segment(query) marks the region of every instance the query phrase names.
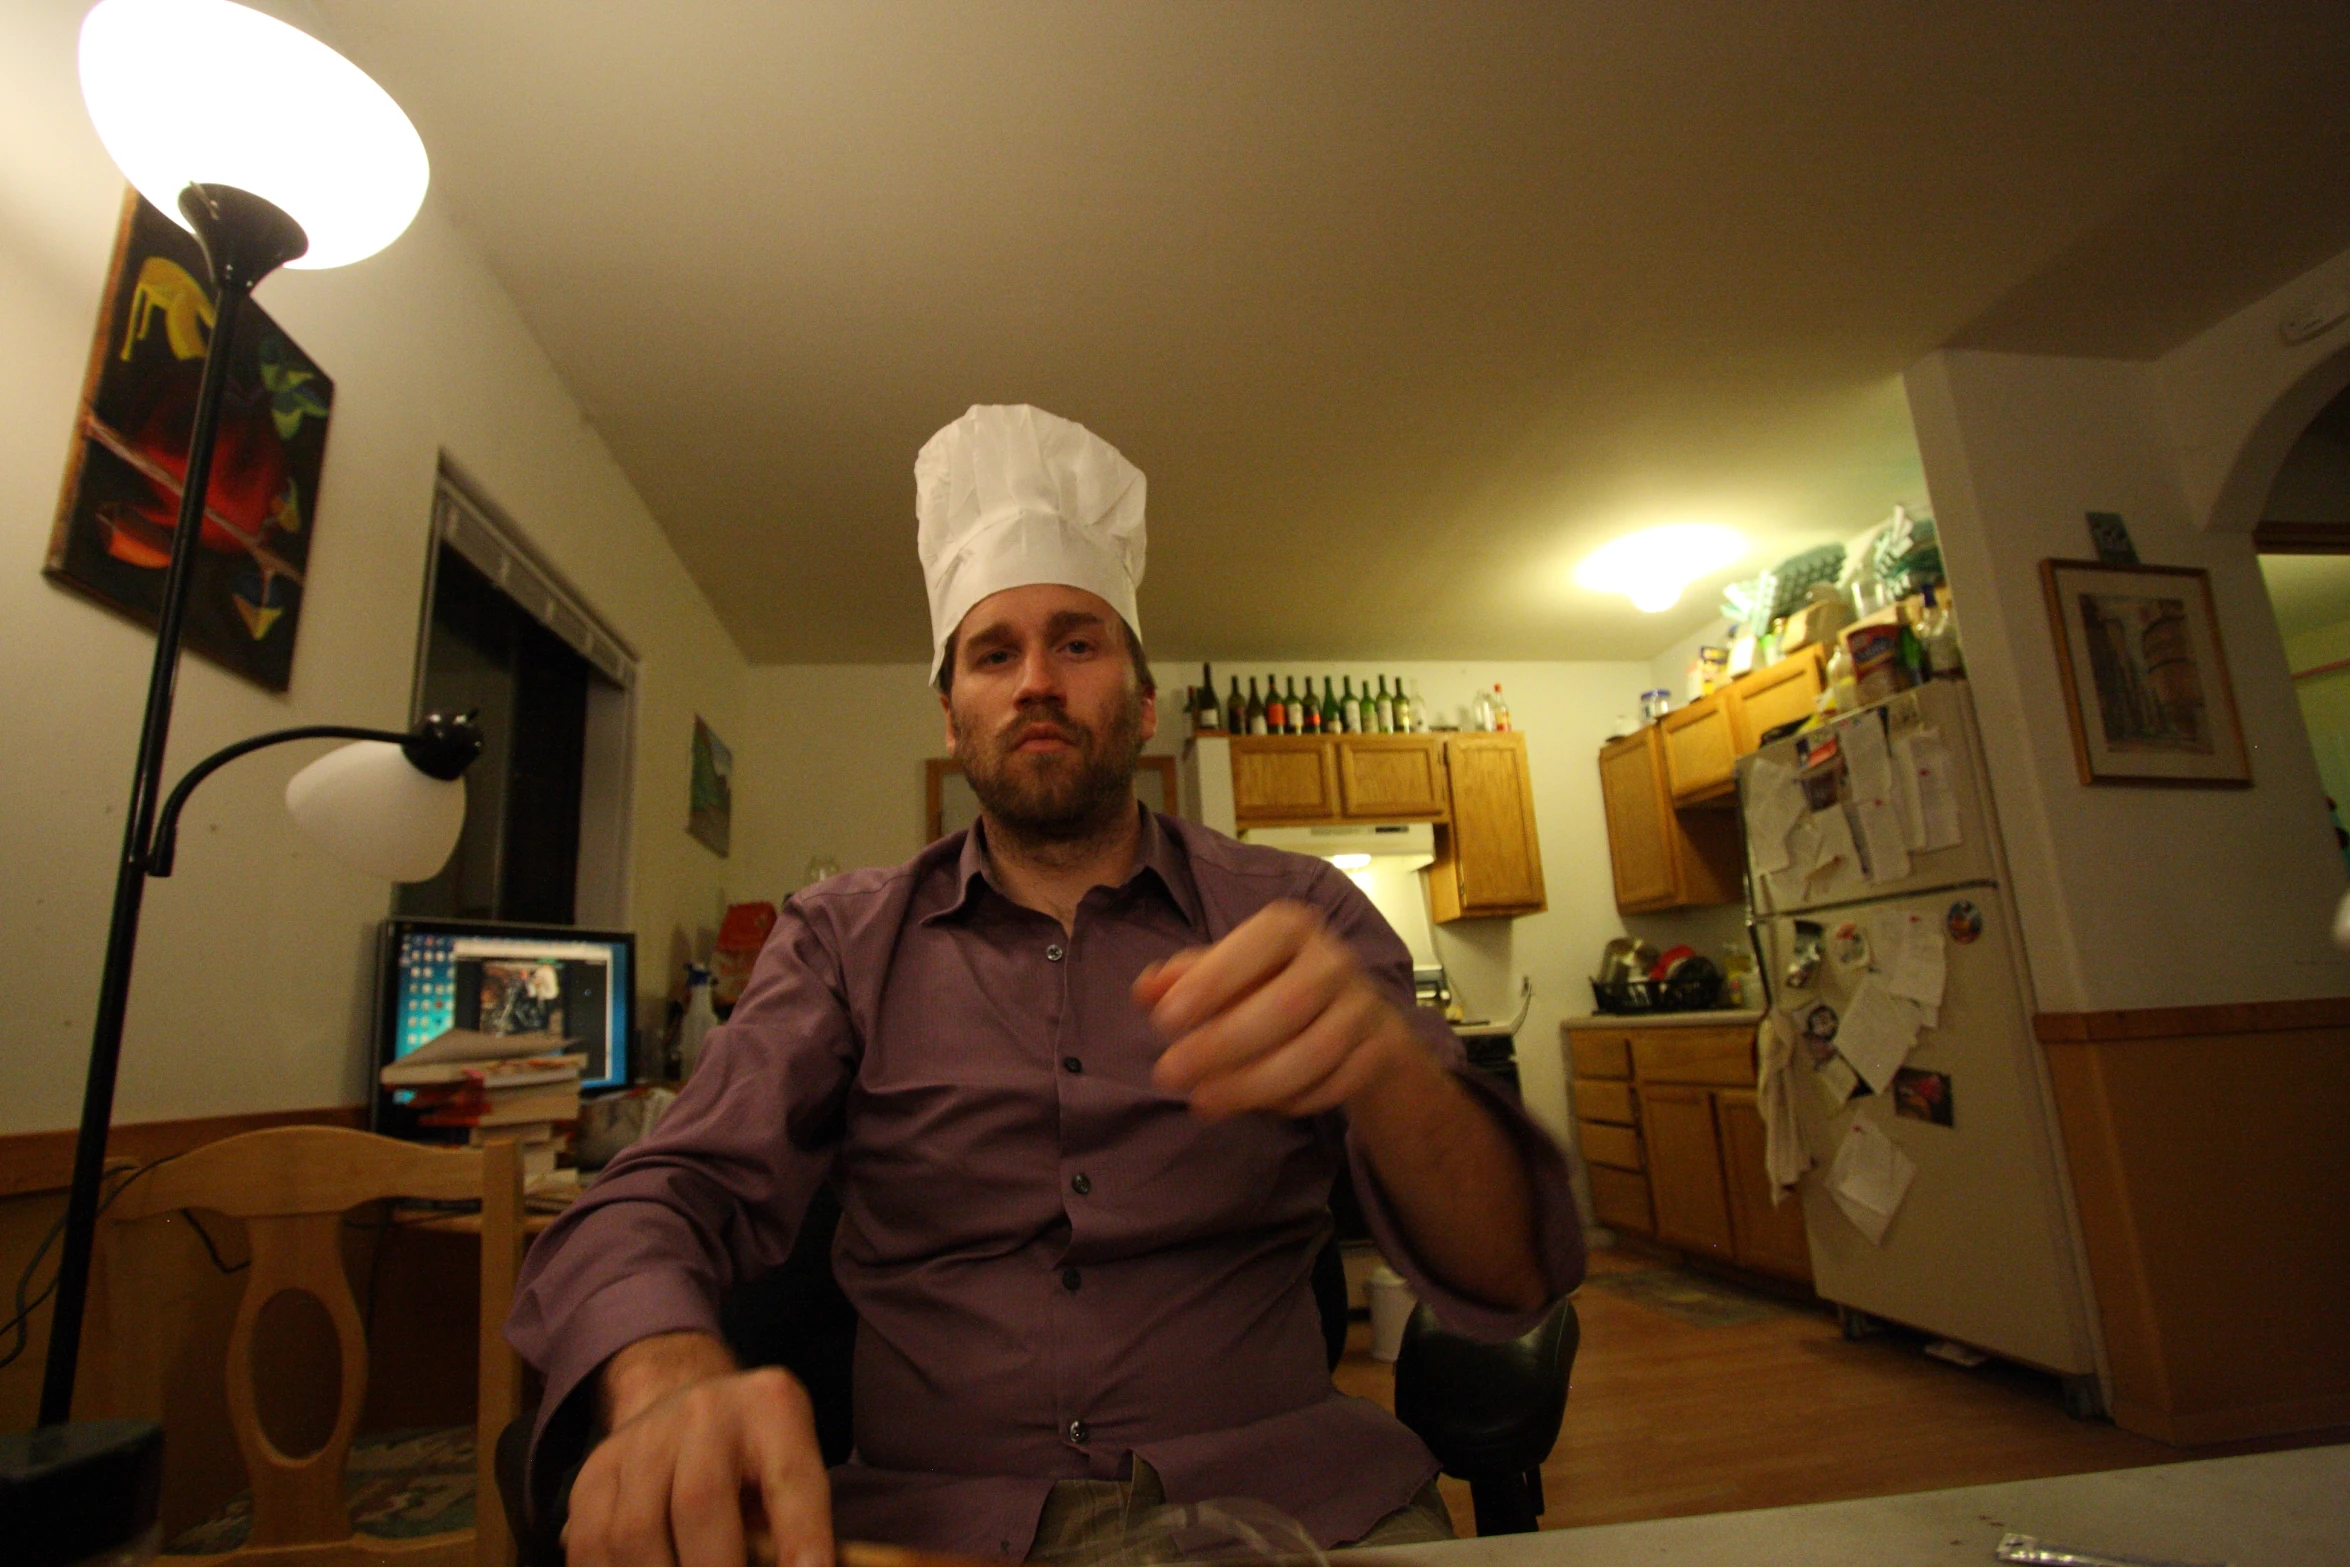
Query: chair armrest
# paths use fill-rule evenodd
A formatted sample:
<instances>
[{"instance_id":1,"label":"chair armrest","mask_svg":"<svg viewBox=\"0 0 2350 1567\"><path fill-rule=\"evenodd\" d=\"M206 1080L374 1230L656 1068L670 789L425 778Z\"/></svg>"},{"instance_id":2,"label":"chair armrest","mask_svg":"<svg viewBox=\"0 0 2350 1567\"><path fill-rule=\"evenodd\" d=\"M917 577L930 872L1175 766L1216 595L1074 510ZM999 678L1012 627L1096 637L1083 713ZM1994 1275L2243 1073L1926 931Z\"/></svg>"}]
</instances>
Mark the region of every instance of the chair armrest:
<instances>
[{"instance_id":1,"label":"chair armrest","mask_svg":"<svg viewBox=\"0 0 2350 1567\"><path fill-rule=\"evenodd\" d=\"M1555 1445L1564 1415L1570 1371L1579 1342L1579 1321L1571 1300L1561 1299L1535 1328L1516 1340L1486 1344L1442 1330L1427 1304L1418 1305L1408 1323L1396 1365L1395 1406L1397 1416L1427 1444L1447 1472L1459 1478L1519 1474L1539 1468Z\"/></svg>"}]
</instances>

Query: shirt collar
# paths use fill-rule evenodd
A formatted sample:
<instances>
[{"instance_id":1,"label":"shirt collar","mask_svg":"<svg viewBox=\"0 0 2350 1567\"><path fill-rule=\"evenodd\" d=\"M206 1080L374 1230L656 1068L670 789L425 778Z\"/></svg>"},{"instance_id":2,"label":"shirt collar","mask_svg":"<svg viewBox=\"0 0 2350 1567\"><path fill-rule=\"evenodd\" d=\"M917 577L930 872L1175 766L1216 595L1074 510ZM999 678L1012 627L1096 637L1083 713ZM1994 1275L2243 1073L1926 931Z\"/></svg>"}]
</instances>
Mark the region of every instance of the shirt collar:
<instances>
[{"instance_id":1,"label":"shirt collar","mask_svg":"<svg viewBox=\"0 0 2350 1567\"><path fill-rule=\"evenodd\" d=\"M1205 918L1185 848L1178 836L1162 828L1157 813L1137 804L1141 819L1135 868L1120 886L1130 888L1147 877L1153 880L1194 931L1205 930ZM982 884L1002 895L990 876L984 842L984 823L976 820L966 833L955 867L955 896L950 903L919 920L925 926L962 914L975 902Z\"/></svg>"}]
</instances>

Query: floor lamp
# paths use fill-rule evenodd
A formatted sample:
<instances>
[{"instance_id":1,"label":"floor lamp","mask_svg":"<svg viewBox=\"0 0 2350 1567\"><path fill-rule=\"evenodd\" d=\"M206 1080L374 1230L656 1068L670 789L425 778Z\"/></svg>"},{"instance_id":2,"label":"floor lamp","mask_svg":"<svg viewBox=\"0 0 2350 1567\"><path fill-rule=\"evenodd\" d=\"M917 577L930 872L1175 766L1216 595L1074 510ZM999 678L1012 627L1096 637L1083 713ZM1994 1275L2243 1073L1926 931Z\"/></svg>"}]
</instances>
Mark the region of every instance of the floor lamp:
<instances>
[{"instance_id":1,"label":"floor lamp","mask_svg":"<svg viewBox=\"0 0 2350 1567\"><path fill-rule=\"evenodd\" d=\"M196 546L202 529L215 440L240 314L255 285L279 266L336 267L369 256L399 236L420 206L430 171L415 129L383 89L338 54L296 28L229 0L103 0L84 17L78 54L84 99L104 146L134 187L193 231L203 247L216 296L173 545L157 614L155 652L129 801L77 1143L40 1410L42 1428L63 1427L70 1414L107 1140L143 894L148 878L170 874L178 816L191 790L220 765L262 747L299 739L355 739L302 771L286 790L295 821L337 855L398 880L426 879L440 868L463 826L463 773L481 747L471 720L431 717L408 733L320 725L277 731L230 746L194 767L163 800L163 765Z\"/></svg>"}]
</instances>

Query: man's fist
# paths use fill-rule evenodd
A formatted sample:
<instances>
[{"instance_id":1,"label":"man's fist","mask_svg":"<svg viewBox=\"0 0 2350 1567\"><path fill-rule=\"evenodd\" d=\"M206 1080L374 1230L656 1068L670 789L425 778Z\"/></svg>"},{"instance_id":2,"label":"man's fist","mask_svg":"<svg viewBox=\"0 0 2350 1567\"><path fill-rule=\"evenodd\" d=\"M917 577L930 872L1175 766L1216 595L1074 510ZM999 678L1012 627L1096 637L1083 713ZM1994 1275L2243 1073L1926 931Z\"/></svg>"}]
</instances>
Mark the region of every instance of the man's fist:
<instances>
[{"instance_id":1,"label":"man's fist","mask_svg":"<svg viewBox=\"0 0 2350 1567\"><path fill-rule=\"evenodd\" d=\"M780 1567L832 1567L833 1547L828 1481L805 1392L789 1374L776 1368L737 1372L722 1345L702 1334L672 1334L631 1344L606 1365L602 1384L612 1431L591 1453L574 1482L564 1540L569 1567L744 1567L750 1537L769 1535Z\"/></svg>"},{"instance_id":2,"label":"man's fist","mask_svg":"<svg viewBox=\"0 0 2350 1567\"><path fill-rule=\"evenodd\" d=\"M1373 986L1347 944L1330 934L1312 908L1286 901L1271 904L1209 948L1188 950L1144 971L1134 986L1134 997L1169 1044L1154 1070L1154 1080L1167 1092L1187 1095L1195 1112L1211 1118L1258 1110L1302 1118L1333 1109L1404 1073L1439 1074L1407 1023Z\"/></svg>"}]
</instances>

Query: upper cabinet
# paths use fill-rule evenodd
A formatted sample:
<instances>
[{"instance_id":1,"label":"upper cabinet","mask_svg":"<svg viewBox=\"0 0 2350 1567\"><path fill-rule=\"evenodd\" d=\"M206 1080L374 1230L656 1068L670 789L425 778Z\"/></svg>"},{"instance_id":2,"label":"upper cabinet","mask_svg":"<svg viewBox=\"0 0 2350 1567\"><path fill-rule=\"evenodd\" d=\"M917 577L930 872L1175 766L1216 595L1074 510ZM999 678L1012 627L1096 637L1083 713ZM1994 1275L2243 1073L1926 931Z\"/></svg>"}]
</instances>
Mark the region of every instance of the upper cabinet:
<instances>
[{"instance_id":1,"label":"upper cabinet","mask_svg":"<svg viewBox=\"0 0 2350 1567\"><path fill-rule=\"evenodd\" d=\"M1443 736L1430 734L1350 735L1334 736L1329 745L1336 761L1341 815L1350 819L1386 821L1443 820L1447 815L1448 794Z\"/></svg>"},{"instance_id":2,"label":"upper cabinet","mask_svg":"<svg viewBox=\"0 0 2350 1567\"><path fill-rule=\"evenodd\" d=\"M1436 859L1429 871L1431 911L1436 922L1538 913L1547 906L1524 735L1506 732L1326 736L1233 736L1230 745L1235 821L1238 827L1337 823L1427 821L1436 827Z\"/></svg>"},{"instance_id":3,"label":"upper cabinet","mask_svg":"<svg viewBox=\"0 0 2350 1567\"><path fill-rule=\"evenodd\" d=\"M1730 693L1723 690L1666 715L1659 723L1671 795L1675 805L1687 805L1726 797L1734 790L1734 766L1738 754Z\"/></svg>"},{"instance_id":4,"label":"upper cabinet","mask_svg":"<svg viewBox=\"0 0 2350 1567\"><path fill-rule=\"evenodd\" d=\"M1454 734L1442 738L1452 805L1451 833L1439 833L1437 858L1429 873L1430 902L1436 923L1471 917L1513 916L1540 912L1547 907L1524 735L1518 732Z\"/></svg>"},{"instance_id":5,"label":"upper cabinet","mask_svg":"<svg viewBox=\"0 0 2350 1567\"><path fill-rule=\"evenodd\" d=\"M1741 896L1736 813L1713 809L1680 811L1673 806L1662 726L1650 726L1604 746L1598 758L1617 906L1629 913L1733 902Z\"/></svg>"},{"instance_id":6,"label":"upper cabinet","mask_svg":"<svg viewBox=\"0 0 2350 1567\"><path fill-rule=\"evenodd\" d=\"M1825 648L1814 645L1762 669L1742 677L1729 688L1736 754L1742 757L1758 748L1761 735L1783 724L1804 719L1814 711L1816 699L1825 686Z\"/></svg>"}]
</instances>

